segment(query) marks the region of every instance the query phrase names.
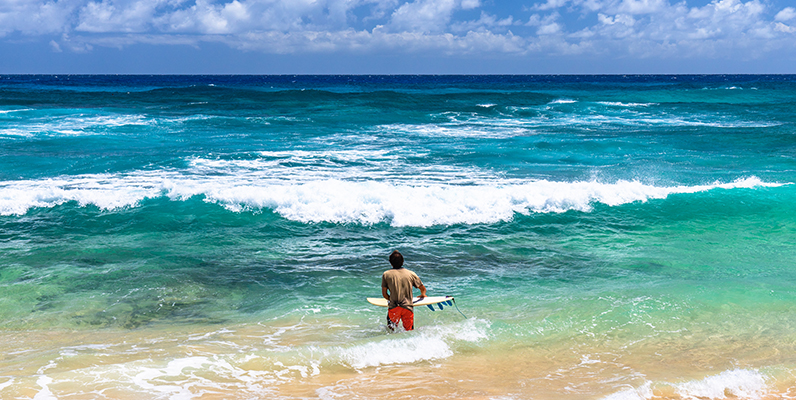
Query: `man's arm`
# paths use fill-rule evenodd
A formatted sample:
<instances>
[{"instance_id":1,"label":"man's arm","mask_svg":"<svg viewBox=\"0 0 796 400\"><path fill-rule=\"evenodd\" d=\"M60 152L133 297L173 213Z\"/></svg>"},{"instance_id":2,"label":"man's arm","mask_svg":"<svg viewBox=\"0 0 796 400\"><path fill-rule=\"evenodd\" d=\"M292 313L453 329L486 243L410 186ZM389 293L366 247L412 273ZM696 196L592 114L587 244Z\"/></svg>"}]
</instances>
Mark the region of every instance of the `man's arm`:
<instances>
[{"instance_id":1,"label":"man's arm","mask_svg":"<svg viewBox=\"0 0 796 400\"><path fill-rule=\"evenodd\" d=\"M426 294L426 287L421 283L420 282L419 288L421 292L419 298L423 298L427 297Z\"/></svg>"},{"instance_id":2,"label":"man's arm","mask_svg":"<svg viewBox=\"0 0 796 400\"><path fill-rule=\"evenodd\" d=\"M388 288L384 287L382 287L382 294L385 299L389 301L390 299L389 295Z\"/></svg>"}]
</instances>

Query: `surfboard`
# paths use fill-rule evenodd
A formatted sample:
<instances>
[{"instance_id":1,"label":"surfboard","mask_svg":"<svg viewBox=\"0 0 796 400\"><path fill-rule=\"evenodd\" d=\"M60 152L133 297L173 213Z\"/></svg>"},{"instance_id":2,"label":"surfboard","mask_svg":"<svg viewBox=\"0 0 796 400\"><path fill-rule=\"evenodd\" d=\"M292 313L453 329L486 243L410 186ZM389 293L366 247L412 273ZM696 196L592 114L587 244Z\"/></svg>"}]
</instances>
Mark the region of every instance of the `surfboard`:
<instances>
[{"instance_id":1,"label":"surfboard","mask_svg":"<svg viewBox=\"0 0 796 400\"><path fill-rule=\"evenodd\" d=\"M443 304L445 305L452 306L453 304L454 297L450 296L431 296L421 299L415 296L413 299L413 306L428 306L433 309L430 305L439 304L438 306L441 310ZM388 301L383 298L367 298L367 301L371 304L382 307L388 307Z\"/></svg>"}]
</instances>

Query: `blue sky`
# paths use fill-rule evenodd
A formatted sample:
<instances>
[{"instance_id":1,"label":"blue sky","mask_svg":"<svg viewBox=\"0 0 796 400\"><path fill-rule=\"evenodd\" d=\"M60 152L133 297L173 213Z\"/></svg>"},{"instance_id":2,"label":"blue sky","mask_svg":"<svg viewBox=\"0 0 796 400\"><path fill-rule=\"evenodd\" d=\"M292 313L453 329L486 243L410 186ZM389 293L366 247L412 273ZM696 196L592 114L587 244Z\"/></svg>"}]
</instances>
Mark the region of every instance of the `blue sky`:
<instances>
[{"instance_id":1,"label":"blue sky","mask_svg":"<svg viewBox=\"0 0 796 400\"><path fill-rule=\"evenodd\" d=\"M208 73L299 74L316 73L385 74L408 73L509 73L513 74L632 73L796 73L796 2L781 0L409 0L0 0L0 73Z\"/></svg>"}]
</instances>

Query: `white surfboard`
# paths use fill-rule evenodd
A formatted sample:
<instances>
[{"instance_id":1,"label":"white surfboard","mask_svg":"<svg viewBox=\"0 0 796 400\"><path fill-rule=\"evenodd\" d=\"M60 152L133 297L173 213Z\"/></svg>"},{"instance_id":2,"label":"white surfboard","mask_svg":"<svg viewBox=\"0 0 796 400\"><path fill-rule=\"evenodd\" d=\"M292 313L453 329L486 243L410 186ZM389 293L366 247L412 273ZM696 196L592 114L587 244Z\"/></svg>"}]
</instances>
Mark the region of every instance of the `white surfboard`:
<instances>
[{"instance_id":1,"label":"white surfboard","mask_svg":"<svg viewBox=\"0 0 796 400\"><path fill-rule=\"evenodd\" d=\"M443 305L453 306L454 297L450 296L431 296L420 299L419 297L413 297L413 306L429 306L441 303L438 307L442 309ZM388 307L388 301L383 298L367 298L368 302L374 305L382 307Z\"/></svg>"}]
</instances>

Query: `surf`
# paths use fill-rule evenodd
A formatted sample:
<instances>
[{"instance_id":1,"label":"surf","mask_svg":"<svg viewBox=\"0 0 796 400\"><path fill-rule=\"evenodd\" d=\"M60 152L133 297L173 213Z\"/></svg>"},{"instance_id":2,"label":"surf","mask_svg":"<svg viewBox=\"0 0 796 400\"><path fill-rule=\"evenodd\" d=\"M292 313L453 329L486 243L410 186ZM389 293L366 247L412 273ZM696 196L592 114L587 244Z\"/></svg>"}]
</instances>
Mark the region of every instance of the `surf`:
<instances>
[{"instance_id":1,"label":"surf","mask_svg":"<svg viewBox=\"0 0 796 400\"><path fill-rule=\"evenodd\" d=\"M144 171L127 174L102 174L0 182L0 216L24 215L32 208L51 208L72 201L83 207L93 206L106 211L135 207L143 200L164 197L178 202L199 196L207 202L218 204L232 212L252 212L271 210L287 219L307 223L351 223L369 225L386 222L395 227L406 226L426 227L435 225L484 224L511 221L515 214L579 212L590 212L597 203L613 207L625 204L666 198L674 194L689 194L711 191L780 187L785 183L765 182L755 177L740 179L732 182L690 186L654 186L635 181L619 180L613 183L594 181L557 182L544 180L532 181L494 179L470 184L450 185L435 183L436 179L416 182L368 180L312 179L305 176L305 182L292 183L271 175L268 170L256 169L248 172L224 175L197 175L175 170L167 171Z\"/></svg>"}]
</instances>

